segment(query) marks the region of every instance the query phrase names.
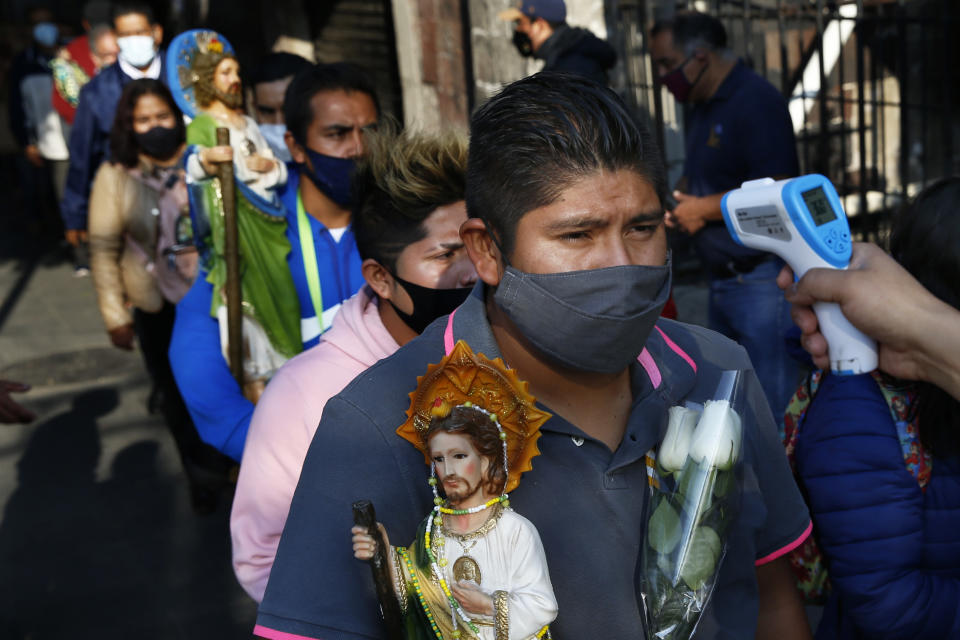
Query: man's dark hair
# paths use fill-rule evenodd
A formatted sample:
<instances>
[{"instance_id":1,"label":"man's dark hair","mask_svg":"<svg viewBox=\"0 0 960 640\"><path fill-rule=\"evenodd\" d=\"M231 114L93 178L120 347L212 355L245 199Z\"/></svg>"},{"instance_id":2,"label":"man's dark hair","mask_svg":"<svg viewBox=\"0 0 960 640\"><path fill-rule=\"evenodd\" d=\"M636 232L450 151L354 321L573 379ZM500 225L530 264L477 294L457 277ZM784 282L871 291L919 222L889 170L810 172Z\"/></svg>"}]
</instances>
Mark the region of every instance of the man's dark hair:
<instances>
[{"instance_id":1,"label":"man's dark hair","mask_svg":"<svg viewBox=\"0 0 960 640\"><path fill-rule=\"evenodd\" d=\"M496 495L505 492L507 475L503 465L503 444L496 425L488 414L474 407L457 406L446 417L433 417L423 439L428 445L434 435L441 432L465 436L469 438L481 458L486 458L490 462L486 475L483 479L488 494Z\"/></svg>"},{"instance_id":2,"label":"man's dark hair","mask_svg":"<svg viewBox=\"0 0 960 640\"><path fill-rule=\"evenodd\" d=\"M692 53L695 48L702 47L715 51L725 49L727 45L727 35L724 27L720 20L709 14L692 11L683 11L675 14L673 18L661 20L655 23L651 30L651 36L655 36L659 33L666 31L672 31L674 45L682 50L688 55Z\"/></svg>"},{"instance_id":3,"label":"man's dark hair","mask_svg":"<svg viewBox=\"0 0 960 640\"><path fill-rule=\"evenodd\" d=\"M361 259L374 259L395 275L397 258L407 246L424 238L427 232L422 223L438 208L464 199L467 152L467 141L452 134L437 136L407 133L399 135L387 130L367 137L365 155L353 177L354 204L351 224Z\"/></svg>"},{"instance_id":4,"label":"man's dark hair","mask_svg":"<svg viewBox=\"0 0 960 640\"><path fill-rule=\"evenodd\" d=\"M186 136L182 113L176 104L169 89L159 80L144 78L131 81L124 88L117 105L115 116L109 139L111 160L128 168L133 168L138 165L140 149L133 128L133 113L138 101L143 95L156 95L168 105L174 117L178 140L184 143Z\"/></svg>"},{"instance_id":5,"label":"man's dark hair","mask_svg":"<svg viewBox=\"0 0 960 640\"><path fill-rule=\"evenodd\" d=\"M153 9L148 3L132 1L133 2L118 2L114 7L112 16L114 21L118 18L126 15L135 14L139 14L145 16L151 25L155 24L155 14Z\"/></svg>"},{"instance_id":6,"label":"man's dark hair","mask_svg":"<svg viewBox=\"0 0 960 640\"><path fill-rule=\"evenodd\" d=\"M309 61L298 55L286 52L274 52L261 59L254 67L250 74L249 81L250 86L258 84L272 82L294 76L312 65Z\"/></svg>"},{"instance_id":7,"label":"man's dark hair","mask_svg":"<svg viewBox=\"0 0 960 640\"><path fill-rule=\"evenodd\" d=\"M649 131L630 108L609 88L581 76L555 72L542 72L510 84L476 111L471 120L466 195L468 215L483 219L508 257L513 250L516 230L521 217L532 210L551 204L575 181L601 170L633 170L650 182L662 204L666 193L666 178L659 151Z\"/></svg>"},{"instance_id":8,"label":"man's dark hair","mask_svg":"<svg viewBox=\"0 0 960 640\"><path fill-rule=\"evenodd\" d=\"M312 65L297 74L287 88L284 99L283 112L287 129L300 144L306 145L307 130L315 117L310 101L317 93L340 90L348 92L358 91L367 94L373 101L378 117L380 113L380 106L372 81L361 68L351 63L341 62L337 63Z\"/></svg>"},{"instance_id":9,"label":"man's dark hair","mask_svg":"<svg viewBox=\"0 0 960 640\"><path fill-rule=\"evenodd\" d=\"M890 254L929 291L939 299L955 308L960 309L960 214L957 207L960 202L960 175L938 181L924 189L911 204L898 212L893 221L889 242ZM945 391L928 382L915 382L910 385L917 395L911 407L911 420L917 416L920 440L931 454L942 458L957 454L960 450L960 402Z\"/></svg>"}]
</instances>

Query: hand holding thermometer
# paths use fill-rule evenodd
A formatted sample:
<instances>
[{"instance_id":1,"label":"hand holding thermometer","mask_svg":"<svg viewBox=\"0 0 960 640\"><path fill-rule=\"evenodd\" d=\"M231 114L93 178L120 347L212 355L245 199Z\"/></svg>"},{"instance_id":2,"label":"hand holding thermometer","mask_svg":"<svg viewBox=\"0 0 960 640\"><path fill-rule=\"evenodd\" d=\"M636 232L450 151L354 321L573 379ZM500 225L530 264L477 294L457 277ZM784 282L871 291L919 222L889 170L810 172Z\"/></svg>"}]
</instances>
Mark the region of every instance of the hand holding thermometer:
<instances>
[{"instance_id":1,"label":"hand holding thermometer","mask_svg":"<svg viewBox=\"0 0 960 640\"><path fill-rule=\"evenodd\" d=\"M742 245L776 254L784 260L799 279L811 268L847 269L851 255L851 241L848 223L835 188L825 176L812 174L791 179L777 181L767 178L745 182L741 187L726 194L722 200L722 210L725 223L734 240ZM869 372L878 367L878 354L875 342L850 324L836 303L815 303L814 308L821 331L828 343L831 370L838 374L856 374Z\"/></svg>"}]
</instances>

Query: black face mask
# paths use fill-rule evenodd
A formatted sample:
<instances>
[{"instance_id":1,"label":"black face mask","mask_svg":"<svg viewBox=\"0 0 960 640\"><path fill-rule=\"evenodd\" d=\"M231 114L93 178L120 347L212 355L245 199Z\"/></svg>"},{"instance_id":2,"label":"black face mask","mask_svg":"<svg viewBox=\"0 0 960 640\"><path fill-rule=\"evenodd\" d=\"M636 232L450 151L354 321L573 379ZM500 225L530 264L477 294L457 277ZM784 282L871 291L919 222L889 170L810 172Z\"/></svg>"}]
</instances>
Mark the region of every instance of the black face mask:
<instances>
[{"instance_id":1,"label":"black face mask","mask_svg":"<svg viewBox=\"0 0 960 640\"><path fill-rule=\"evenodd\" d=\"M153 158L160 160L166 160L172 157L180 147L183 140L179 137L177 127L170 128L157 126L143 133L135 133L135 138L141 152Z\"/></svg>"},{"instance_id":2,"label":"black face mask","mask_svg":"<svg viewBox=\"0 0 960 640\"><path fill-rule=\"evenodd\" d=\"M531 39L526 33L515 30L513 34L512 42L522 57L529 57L533 55L533 47Z\"/></svg>"},{"instance_id":3,"label":"black face mask","mask_svg":"<svg viewBox=\"0 0 960 640\"><path fill-rule=\"evenodd\" d=\"M399 309L393 302L389 301L398 315L408 327L419 334L434 320L450 313L463 303L469 295L472 287L445 289L434 289L421 286L404 280L394 274L394 279L405 289L413 304L413 314L408 314Z\"/></svg>"}]
</instances>

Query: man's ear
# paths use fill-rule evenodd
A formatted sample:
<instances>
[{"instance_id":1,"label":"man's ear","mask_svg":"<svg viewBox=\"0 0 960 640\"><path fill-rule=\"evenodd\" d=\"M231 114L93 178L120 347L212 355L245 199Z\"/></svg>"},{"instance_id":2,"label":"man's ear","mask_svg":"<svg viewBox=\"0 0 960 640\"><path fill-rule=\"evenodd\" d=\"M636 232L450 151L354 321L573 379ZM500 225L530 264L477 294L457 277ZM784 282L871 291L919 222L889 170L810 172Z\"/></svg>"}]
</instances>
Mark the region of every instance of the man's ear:
<instances>
[{"instance_id":1,"label":"man's ear","mask_svg":"<svg viewBox=\"0 0 960 640\"><path fill-rule=\"evenodd\" d=\"M502 256L482 219L478 218L469 218L460 226L460 236L480 279L490 286L498 285L502 276Z\"/></svg>"},{"instance_id":2,"label":"man's ear","mask_svg":"<svg viewBox=\"0 0 960 640\"><path fill-rule=\"evenodd\" d=\"M300 164L304 164L306 161L306 154L303 148L295 139L292 133L288 129L284 134L284 141L291 155L293 162Z\"/></svg>"},{"instance_id":3,"label":"man's ear","mask_svg":"<svg viewBox=\"0 0 960 640\"><path fill-rule=\"evenodd\" d=\"M162 25L156 24L152 26L153 37L158 50L161 45L163 38L163 30Z\"/></svg>"},{"instance_id":4,"label":"man's ear","mask_svg":"<svg viewBox=\"0 0 960 640\"><path fill-rule=\"evenodd\" d=\"M367 283L380 298L386 300L390 300L392 296L395 281L389 271L378 262L371 258L364 260L361 266L362 275Z\"/></svg>"}]
</instances>

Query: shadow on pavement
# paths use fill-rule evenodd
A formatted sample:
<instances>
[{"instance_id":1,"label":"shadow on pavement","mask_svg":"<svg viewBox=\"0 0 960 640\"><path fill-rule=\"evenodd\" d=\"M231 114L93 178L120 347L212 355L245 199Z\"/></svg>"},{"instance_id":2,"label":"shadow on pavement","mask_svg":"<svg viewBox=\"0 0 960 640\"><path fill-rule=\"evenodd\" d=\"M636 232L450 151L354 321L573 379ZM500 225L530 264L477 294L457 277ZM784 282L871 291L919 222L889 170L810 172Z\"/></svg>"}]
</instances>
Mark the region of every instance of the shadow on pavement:
<instances>
[{"instance_id":1,"label":"shadow on pavement","mask_svg":"<svg viewBox=\"0 0 960 640\"><path fill-rule=\"evenodd\" d=\"M125 445L111 460L107 477L97 478L97 471L104 449L99 422L118 407L119 400L116 388L99 388L75 395L71 408L36 426L17 465L18 485L5 507L0 528L0 638L39 640L69 638L249 638L256 608L235 583L230 567L229 504L222 504L214 514L200 518L190 511L183 479L162 468L159 441L148 437Z\"/></svg>"}]
</instances>

